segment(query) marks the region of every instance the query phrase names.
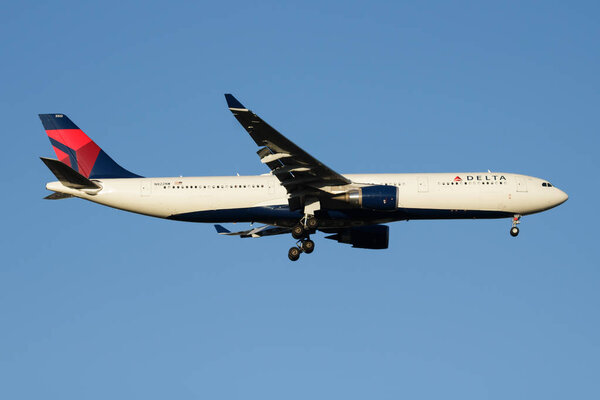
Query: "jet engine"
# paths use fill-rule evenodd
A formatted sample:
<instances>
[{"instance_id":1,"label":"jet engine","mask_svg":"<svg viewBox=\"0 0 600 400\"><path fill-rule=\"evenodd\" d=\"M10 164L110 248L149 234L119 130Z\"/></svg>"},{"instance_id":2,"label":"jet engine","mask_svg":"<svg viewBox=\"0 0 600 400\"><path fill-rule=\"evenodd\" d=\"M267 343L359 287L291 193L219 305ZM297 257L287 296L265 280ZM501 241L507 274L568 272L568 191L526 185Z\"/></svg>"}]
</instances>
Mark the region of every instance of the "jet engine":
<instances>
[{"instance_id":1,"label":"jet engine","mask_svg":"<svg viewBox=\"0 0 600 400\"><path fill-rule=\"evenodd\" d=\"M346 203L353 207L375 210L395 210L397 206L398 194L398 190L396 186L378 185L374 185L351 190L347 192L332 197L332 200L345 202Z\"/></svg>"}]
</instances>

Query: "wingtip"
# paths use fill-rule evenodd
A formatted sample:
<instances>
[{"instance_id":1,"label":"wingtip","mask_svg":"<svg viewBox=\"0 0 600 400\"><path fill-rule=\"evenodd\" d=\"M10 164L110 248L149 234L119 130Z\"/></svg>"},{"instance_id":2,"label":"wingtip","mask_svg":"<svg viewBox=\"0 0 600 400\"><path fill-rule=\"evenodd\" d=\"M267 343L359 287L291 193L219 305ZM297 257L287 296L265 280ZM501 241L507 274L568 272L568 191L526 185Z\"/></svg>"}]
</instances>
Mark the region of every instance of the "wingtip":
<instances>
[{"instance_id":1,"label":"wingtip","mask_svg":"<svg viewBox=\"0 0 600 400\"><path fill-rule=\"evenodd\" d=\"M248 109L231 94L229 93L228 92L225 96L227 102L228 108L233 109L241 109L245 110Z\"/></svg>"},{"instance_id":2,"label":"wingtip","mask_svg":"<svg viewBox=\"0 0 600 400\"><path fill-rule=\"evenodd\" d=\"M217 233L222 234L230 233L230 231L221 225L217 224L214 225L214 226L217 232Z\"/></svg>"}]
</instances>

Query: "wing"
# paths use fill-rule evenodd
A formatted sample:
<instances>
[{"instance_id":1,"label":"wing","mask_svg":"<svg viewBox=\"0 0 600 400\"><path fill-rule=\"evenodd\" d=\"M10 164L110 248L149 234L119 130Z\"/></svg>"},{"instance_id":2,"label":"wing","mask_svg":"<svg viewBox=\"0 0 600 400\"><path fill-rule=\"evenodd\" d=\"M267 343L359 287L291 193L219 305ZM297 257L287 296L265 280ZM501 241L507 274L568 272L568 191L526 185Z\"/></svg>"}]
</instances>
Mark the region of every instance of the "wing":
<instances>
[{"instance_id":1,"label":"wing","mask_svg":"<svg viewBox=\"0 0 600 400\"><path fill-rule=\"evenodd\" d=\"M214 225L217 232L222 235L235 236L240 236L241 238L269 236L288 233L292 230L289 228L285 228L268 225L266 225L248 230L236 232L232 232L222 226L217 224L218 225Z\"/></svg>"},{"instance_id":2,"label":"wing","mask_svg":"<svg viewBox=\"0 0 600 400\"><path fill-rule=\"evenodd\" d=\"M319 187L345 185L352 182L331 169L299 147L265 122L261 118L245 107L232 94L225 94L228 106L235 117L250 135L257 145L261 147L257 153L263 163L267 165L292 197L297 194L318 191Z\"/></svg>"}]
</instances>

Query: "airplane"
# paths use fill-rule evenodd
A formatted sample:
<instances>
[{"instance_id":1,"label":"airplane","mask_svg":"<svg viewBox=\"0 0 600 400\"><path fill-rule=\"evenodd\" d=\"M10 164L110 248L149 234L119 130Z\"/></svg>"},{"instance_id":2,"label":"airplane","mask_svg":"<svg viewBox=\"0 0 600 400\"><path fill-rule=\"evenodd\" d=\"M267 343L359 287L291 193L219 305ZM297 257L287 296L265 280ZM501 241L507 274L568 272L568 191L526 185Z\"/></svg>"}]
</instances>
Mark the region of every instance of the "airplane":
<instances>
[{"instance_id":1,"label":"airplane","mask_svg":"<svg viewBox=\"0 0 600 400\"><path fill-rule=\"evenodd\" d=\"M75 197L118 209L145 215L178 221L216 223L215 230L222 235L249 238L286 234L290 234L297 243L288 250L288 258L296 262L302 253L311 254L316 244L309 238L318 231L327 234L326 238L358 248L373 249L387 249L389 244L389 223L406 220L511 218L510 236L517 237L521 217L551 209L565 202L569 196L545 179L511 173L491 172L377 174L340 174L313 157L264 121L230 94L225 94L228 108L258 146L259 160L270 169L269 173L257 176L145 177L132 173L118 164L64 114L39 114L41 121L58 159L40 158L59 181L46 183L46 188L53 193L45 198L54 200ZM231 233L221 223L252 223L250 229ZM264 224L254 228L254 223Z\"/></svg>"}]
</instances>

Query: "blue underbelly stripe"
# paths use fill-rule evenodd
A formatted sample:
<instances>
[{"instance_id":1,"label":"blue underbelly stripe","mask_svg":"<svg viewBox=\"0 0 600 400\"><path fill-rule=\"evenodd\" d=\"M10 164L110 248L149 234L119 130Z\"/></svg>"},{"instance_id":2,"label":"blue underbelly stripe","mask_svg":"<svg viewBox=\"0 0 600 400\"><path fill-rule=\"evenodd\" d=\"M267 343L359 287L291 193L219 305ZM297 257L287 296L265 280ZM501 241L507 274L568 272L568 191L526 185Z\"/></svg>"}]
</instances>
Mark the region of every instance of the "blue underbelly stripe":
<instances>
[{"instance_id":1,"label":"blue underbelly stripe","mask_svg":"<svg viewBox=\"0 0 600 400\"><path fill-rule=\"evenodd\" d=\"M335 210L324 211L317 215L319 219L342 220L386 220L390 221L412 219L488 219L512 217L514 213L502 211L462 210L400 208L393 211L377 211L361 209ZM213 223L218 222L263 222L267 223L277 220L288 220L299 221L304 215L299 211L290 211L287 205L274 206L197 211L172 215L167 218L180 221Z\"/></svg>"}]
</instances>

